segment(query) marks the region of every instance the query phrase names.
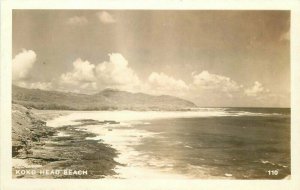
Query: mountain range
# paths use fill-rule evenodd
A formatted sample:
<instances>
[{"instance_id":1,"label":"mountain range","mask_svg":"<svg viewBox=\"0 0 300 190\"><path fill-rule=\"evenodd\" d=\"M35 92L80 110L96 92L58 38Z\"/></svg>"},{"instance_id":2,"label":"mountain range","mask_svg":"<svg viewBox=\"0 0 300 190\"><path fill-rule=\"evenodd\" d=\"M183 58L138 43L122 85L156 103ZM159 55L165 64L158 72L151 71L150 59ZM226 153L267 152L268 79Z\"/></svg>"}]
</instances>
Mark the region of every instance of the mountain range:
<instances>
[{"instance_id":1,"label":"mountain range","mask_svg":"<svg viewBox=\"0 0 300 190\"><path fill-rule=\"evenodd\" d=\"M133 93L125 91L114 89L106 89L98 93L89 95L87 94L80 94L68 92L53 91L49 91L37 89L28 89L13 85L12 88L12 99L13 103L19 104L27 107L31 107L37 109L46 109L53 110L57 109L62 110L184 110L196 107L194 103L177 97L166 95L162 95L156 96L143 93Z\"/></svg>"}]
</instances>

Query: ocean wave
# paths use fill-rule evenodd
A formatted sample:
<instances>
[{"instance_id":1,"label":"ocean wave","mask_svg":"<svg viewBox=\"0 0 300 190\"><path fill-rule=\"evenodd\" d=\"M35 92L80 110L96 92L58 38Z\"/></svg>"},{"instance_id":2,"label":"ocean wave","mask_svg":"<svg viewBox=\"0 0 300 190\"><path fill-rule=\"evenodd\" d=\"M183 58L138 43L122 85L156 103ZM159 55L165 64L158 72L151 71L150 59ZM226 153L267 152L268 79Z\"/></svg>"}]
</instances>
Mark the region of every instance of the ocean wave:
<instances>
[{"instance_id":1,"label":"ocean wave","mask_svg":"<svg viewBox=\"0 0 300 190\"><path fill-rule=\"evenodd\" d=\"M261 163L265 164L269 164L275 166L279 166L285 168L289 167L287 166L279 163L275 163L267 160L260 160Z\"/></svg>"},{"instance_id":2,"label":"ocean wave","mask_svg":"<svg viewBox=\"0 0 300 190\"><path fill-rule=\"evenodd\" d=\"M253 112L243 111L239 111L237 112L231 112L232 116L283 116L283 114L275 113L263 113Z\"/></svg>"},{"instance_id":3,"label":"ocean wave","mask_svg":"<svg viewBox=\"0 0 300 190\"><path fill-rule=\"evenodd\" d=\"M79 111L75 111L71 114L58 117L51 120L47 121L47 125L53 127L57 127L65 125L75 125L79 123L74 120L87 119L91 119L101 121L106 121L108 120L113 121L120 122L130 127L130 124L137 124L146 125L150 124L149 120L165 119L180 118L196 118L217 117L221 117L232 116L236 117L243 116L285 116L284 114L278 113L270 113L254 112L240 110L236 111L228 108L197 108L191 111L82 111L84 112ZM141 122L146 121L148 122Z\"/></svg>"}]
</instances>

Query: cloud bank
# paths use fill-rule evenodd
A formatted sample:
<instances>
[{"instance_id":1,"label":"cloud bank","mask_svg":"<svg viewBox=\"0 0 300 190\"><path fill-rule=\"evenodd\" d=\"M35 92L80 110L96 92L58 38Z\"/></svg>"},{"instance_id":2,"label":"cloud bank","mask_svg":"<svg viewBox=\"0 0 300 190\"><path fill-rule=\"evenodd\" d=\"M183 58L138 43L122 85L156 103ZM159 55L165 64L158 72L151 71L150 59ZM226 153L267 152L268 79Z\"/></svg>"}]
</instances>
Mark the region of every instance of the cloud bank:
<instances>
[{"instance_id":1,"label":"cloud bank","mask_svg":"<svg viewBox=\"0 0 300 190\"><path fill-rule=\"evenodd\" d=\"M23 81L19 81L14 83L15 84L18 86L26 88L34 89L49 90L54 90L55 88L53 87L53 83L51 82L33 82Z\"/></svg>"},{"instance_id":2,"label":"cloud bank","mask_svg":"<svg viewBox=\"0 0 300 190\"><path fill-rule=\"evenodd\" d=\"M163 73L152 72L149 76L148 79L146 86L148 89L148 91L154 94L172 94L182 95L186 94L189 89L188 85L183 81L180 79L176 79Z\"/></svg>"},{"instance_id":3,"label":"cloud bank","mask_svg":"<svg viewBox=\"0 0 300 190\"><path fill-rule=\"evenodd\" d=\"M184 81L162 72L151 72L148 77L144 81L140 79L138 75L133 68L131 68L125 57L119 53L112 53L108 55L108 60L98 63L92 63L87 60L77 59L72 63L72 69L68 71L61 73L59 77L50 81L32 81L31 71L36 61L37 57L36 53L32 50L25 49L13 58L13 84L27 88L36 88L46 90L55 90L90 94L98 92L106 88L114 88L127 91L148 93L156 95L173 95L192 100L200 105L209 105L213 106L224 105L224 102L229 102L229 105L241 103L241 105L245 102L252 106L253 102L259 103L261 100L272 99L278 101L284 98L282 96L271 93L269 89L265 88L259 81L255 81L253 85L246 88L229 77L211 73L207 70L197 73L190 74L191 80L190 84Z\"/></svg>"},{"instance_id":4,"label":"cloud bank","mask_svg":"<svg viewBox=\"0 0 300 190\"><path fill-rule=\"evenodd\" d=\"M255 81L253 86L249 88L245 89L245 91L244 91L247 96L256 97L260 95L263 95L269 92L269 90L264 88L262 84L260 82L256 81Z\"/></svg>"},{"instance_id":5,"label":"cloud bank","mask_svg":"<svg viewBox=\"0 0 300 190\"><path fill-rule=\"evenodd\" d=\"M238 91L242 86L237 84L237 83L228 77L214 74L212 74L207 71L203 71L197 75L193 74L193 84L194 88L200 88L203 90L216 90L229 93L232 92Z\"/></svg>"},{"instance_id":6,"label":"cloud bank","mask_svg":"<svg viewBox=\"0 0 300 190\"><path fill-rule=\"evenodd\" d=\"M120 54L116 53L111 53L113 54L109 54L109 61L105 61L101 63L97 64L93 64L88 61L84 61L79 58L73 62L73 67L72 71L61 74L58 82L60 90L67 91L71 91L80 92L91 93L96 92L102 89L109 88L116 88L124 90L134 91L140 87L141 83L136 73L129 67L126 59Z\"/></svg>"}]
</instances>

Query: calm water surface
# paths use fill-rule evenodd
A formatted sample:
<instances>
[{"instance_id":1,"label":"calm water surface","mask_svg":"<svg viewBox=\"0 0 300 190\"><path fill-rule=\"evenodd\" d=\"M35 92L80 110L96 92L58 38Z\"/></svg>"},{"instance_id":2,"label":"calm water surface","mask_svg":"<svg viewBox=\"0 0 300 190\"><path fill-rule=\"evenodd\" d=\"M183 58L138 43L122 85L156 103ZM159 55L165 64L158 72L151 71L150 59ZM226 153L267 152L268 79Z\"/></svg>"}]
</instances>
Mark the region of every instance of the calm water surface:
<instances>
[{"instance_id":1,"label":"calm water surface","mask_svg":"<svg viewBox=\"0 0 300 190\"><path fill-rule=\"evenodd\" d=\"M157 160L164 160L165 164L160 166L161 169L169 169L185 175L192 176L200 178L224 176L242 179L271 178L269 179L283 178L290 174L290 109L269 109L231 108L223 110L228 113L231 113L236 116L201 117L199 118L178 118L154 120L149 121L148 125L139 125L138 127L148 131L158 133L155 137L144 138L141 144L134 147L138 150L150 155ZM269 175L268 170L278 170L278 175Z\"/></svg>"}]
</instances>

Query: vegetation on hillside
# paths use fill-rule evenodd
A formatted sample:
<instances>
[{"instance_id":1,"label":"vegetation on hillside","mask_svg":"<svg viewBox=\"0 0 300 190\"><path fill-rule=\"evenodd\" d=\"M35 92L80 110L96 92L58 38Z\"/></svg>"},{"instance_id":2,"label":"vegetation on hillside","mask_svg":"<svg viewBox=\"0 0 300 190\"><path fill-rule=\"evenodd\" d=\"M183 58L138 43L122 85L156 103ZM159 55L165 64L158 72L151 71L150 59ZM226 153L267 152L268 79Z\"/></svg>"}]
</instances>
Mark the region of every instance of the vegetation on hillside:
<instances>
[{"instance_id":1,"label":"vegetation on hillside","mask_svg":"<svg viewBox=\"0 0 300 190\"><path fill-rule=\"evenodd\" d=\"M104 90L96 94L89 95L83 94L70 93L53 91L46 91L38 89L30 89L22 88L17 86L13 86L12 91L12 97L13 103L20 104L28 108L32 108L50 110L185 110L191 108L196 107L196 105L189 101L172 96L163 95L159 96L155 96L142 93L132 93L124 91L109 89Z\"/></svg>"}]
</instances>

